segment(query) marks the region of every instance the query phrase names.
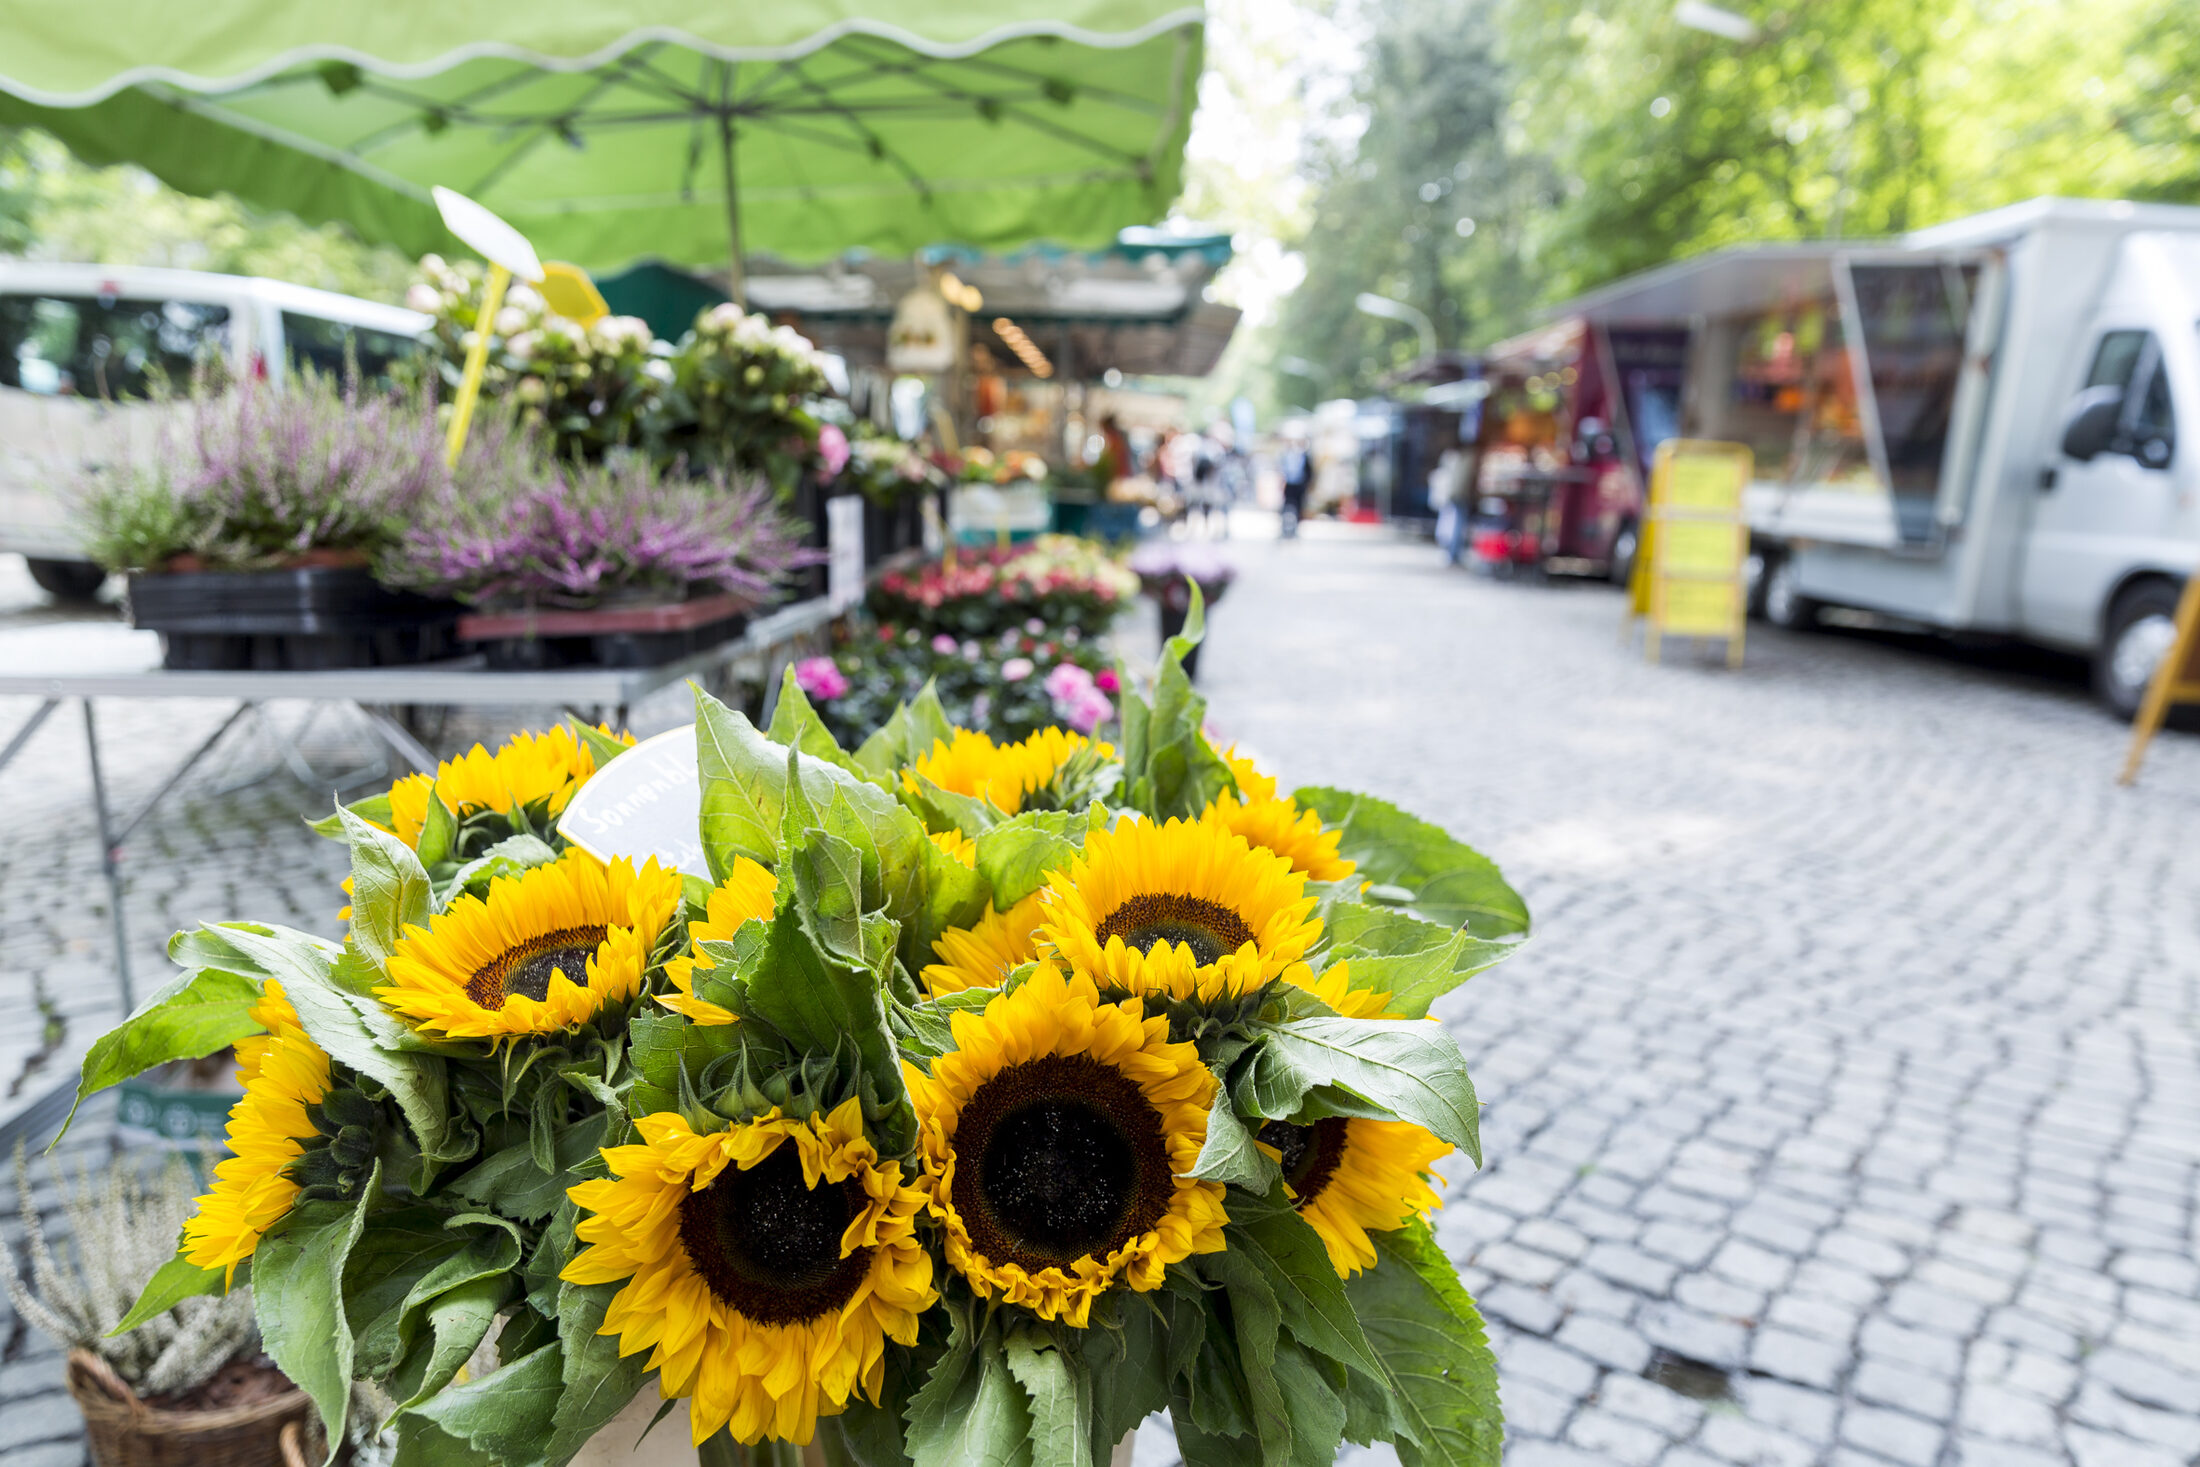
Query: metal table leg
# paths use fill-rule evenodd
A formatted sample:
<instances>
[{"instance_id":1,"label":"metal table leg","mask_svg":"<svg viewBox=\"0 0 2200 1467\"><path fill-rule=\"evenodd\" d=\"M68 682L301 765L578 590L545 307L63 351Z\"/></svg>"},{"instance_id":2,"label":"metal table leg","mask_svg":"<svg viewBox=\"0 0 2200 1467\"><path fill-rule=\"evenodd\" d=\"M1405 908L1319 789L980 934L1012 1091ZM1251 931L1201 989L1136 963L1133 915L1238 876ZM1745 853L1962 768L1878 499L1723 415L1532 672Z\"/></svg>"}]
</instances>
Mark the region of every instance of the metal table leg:
<instances>
[{"instance_id":1,"label":"metal table leg","mask_svg":"<svg viewBox=\"0 0 2200 1467\"><path fill-rule=\"evenodd\" d=\"M123 890L119 866L119 849L114 839L97 740L93 700L86 696L81 702L100 841L102 866L109 890L110 912L116 947L116 961L125 1014L135 1011L134 988L130 973L129 949L123 907Z\"/></svg>"},{"instance_id":2,"label":"metal table leg","mask_svg":"<svg viewBox=\"0 0 2200 1467\"><path fill-rule=\"evenodd\" d=\"M29 741L60 703L60 698L48 698L42 702L39 708L29 717L0 753L0 769L4 769Z\"/></svg>"},{"instance_id":3,"label":"metal table leg","mask_svg":"<svg viewBox=\"0 0 2200 1467\"><path fill-rule=\"evenodd\" d=\"M439 765L435 755L424 746L404 724L386 709L362 704L357 706L370 725L399 757L419 772L433 775Z\"/></svg>"}]
</instances>

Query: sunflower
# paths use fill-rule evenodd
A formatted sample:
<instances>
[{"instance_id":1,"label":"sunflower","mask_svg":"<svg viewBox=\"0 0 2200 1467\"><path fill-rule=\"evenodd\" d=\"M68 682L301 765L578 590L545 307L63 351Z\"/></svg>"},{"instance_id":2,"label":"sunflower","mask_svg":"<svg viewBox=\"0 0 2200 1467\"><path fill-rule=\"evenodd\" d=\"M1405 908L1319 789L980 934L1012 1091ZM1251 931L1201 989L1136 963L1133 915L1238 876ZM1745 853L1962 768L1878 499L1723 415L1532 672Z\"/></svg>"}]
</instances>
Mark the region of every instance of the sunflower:
<instances>
[{"instance_id":1,"label":"sunflower","mask_svg":"<svg viewBox=\"0 0 2200 1467\"><path fill-rule=\"evenodd\" d=\"M658 995L657 1002L705 1026L735 1023L736 1015L720 1005L693 996L693 974L697 968L708 970L717 964L700 950L705 941L730 939L748 920L771 920L777 884L774 873L748 857L737 857L728 878L709 893L704 921L690 923L687 930L694 952L668 960L665 973L677 992Z\"/></svg>"},{"instance_id":2,"label":"sunflower","mask_svg":"<svg viewBox=\"0 0 2200 1467\"><path fill-rule=\"evenodd\" d=\"M318 1131L309 1110L320 1102L331 1084L329 1058L304 1031L279 982L269 980L249 1013L268 1032L237 1042L238 1076L245 1092L230 1110L226 1141L233 1154L214 1168L215 1182L185 1226L185 1257L198 1268L226 1267L225 1288L239 1263L252 1255L263 1233L289 1213L300 1187L288 1170Z\"/></svg>"},{"instance_id":3,"label":"sunflower","mask_svg":"<svg viewBox=\"0 0 2200 1467\"><path fill-rule=\"evenodd\" d=\"M1339 1276L1347 1278L1376 1262L1369 1231L1391 1231L1440 1204L1424 1175L1428 1166L1452 1148L1423 1128L1406 1122L1330 1117L1303 1124L1272 1120L1261 1126L1257 1139L1280 1163L1294 1206L1320 1237Z\"/></svg>"},{"instance_id":4,"label":"sunflower","mask_svg":"<svg viewBox=\"0 0 2200 1467\"><path fill-rule=\"evenodd\" d=\"M1283 857L1259 848L1213 821L1128 822L1088 835L1082 854L1050 877L1045 891L1049 917L1041 933L1075 972L1088 974L1105 989L1211 1000L1252 991L1292 969L1319 935L1321 923L1310 916L1316 900L1304 894L1305 879Z\"/></svg>"},{"instance_id":5,"label":"sunflower","mask_svg":"<svg viewBox=\"0 0 2200 1467\"><path fill-rule=\"evenodd\" d=\"M1038 956L1037 932L1044 916L1043 895L1036 890L1004 911L988 910L973 927L949 929L935 941L933 953L939 961L922 969L923 979L932 997L973 988L998 988L1011 970Z\"/></svg>"},{"instance_id":6,"label":"sunflower","mask_svg":"<svg viewBox=\"0 0 2200 1467\"><path fill-rule=\"evenodd\" d=\"M860 1104L853 1098L828 1114L792 1119L775 1108L758 1118L699 1136L677 1112L638 1117L642 1143L603 1150L613 1176L572 1186L568 1195L589 1214L575 1229L586 1248L564 1268L561 1278L581 1285L625 1281L607 1310L600 1334L617 1336L622 1357L650 1348L663 1399L690 1398L691 1437L698 1445L724 1426L743 1444L771 1438L808 1444L819 1416L838 1414L857 1390L876 1403L884 1382L884 1342L915 1343L919 1314L936 1302L931 1259L914 1234L925 1194L902 1184L900 1163L882 1162L862 1131Z\"/></svg>"},{"instance_id":7,"label":"sunflower","mask_svg":"<svg viewBox=\"0 0 2200 1467\"><path fill-rule=\"evenodd\" d=\"M605 865L577 848L551 864L492 881L486 900L463 894L424 928L411 925L386 964L390 984L376 989L377 996L424 1031L459 1037L502 1037L553 1032L591 1020L606 1004L628 1000L638 991L654 943L682 901L678 874L649 861L638 873L625 859Z\"/></svg>"},{"instance_id":8,"label":"sunflower","mask_svg":"<svg viewBox=\"0 0 2200 1467\"><path fill-rule=\"evenodd\" d=\"M988 734L957 728L950 741L935 740L930 750L903 773L905 787L915 792L919 776L952 793L983 799L1008 814L1017 814L1034 791L1044 788L1073 756L1091 744L1083 735L1050 726L1017 743L997 746ZM1103 753L1113 753L1109 746L1101 745Z\"/></svg>"},{"instance_id":9,"label":"sunflower","mask_svg":"<svg viewBox=\"0 0 2200 1467\"><path fill-rule=\"evenodd\" d=\"M1190 1043L1169 1043L1166 1017L1143 1018L1140 1002L1103 1003L1091 980L1044 966L1019 988L991 999L982 1013L957 1012L950 1019L957 1048L933 1061L931 1075L903 1065L920 1122L919 1153L930 1191L929 1209L945 1229L945 1257L980 1296L1024 1306L1047 1318L1086 1328L1093 1301L1120 1282L1142 1292L1160 1287L1167 1264L1224 1247L1223 1187L1186 1178L1203 1146L1215 1081Z\"/></svg>"},{"instance_id":10,"label":"sunflower","mask_svg":"<svg viewBox=\"0 0 2200 1467\"><path fill-rule=\"evenodd\" d=\"M1277 782L1273 777L1263 773L1249 756L1240 755L1234 745L1216 752L1229 767L1236 782L1238 796L1246 803L1263 802L1277 798Z\"/></svg>"},{"instance_id":11,"label":"sunflower","mask_svg":"<svg viewBox=\"0 0 2200 1467\"><path fill-rule=\"evenodd\" d=\"M1226 791L1209 807L1207 818L1244 837L1251 845L1275 853L1290 862L1292 868L1315 882L1340 881L1354 873L1357 864L1338 855L1342 832L1325 830L1317 812L1300 810L1293 800L1274 798L1247 802Z\"/></svg>"},{"instance_id":12,"label":"sunflower","mask_svg":"<svg viewBox=\"0 0 2200 1467\"><path fill-rule=\"evenodd\" d=\"M976 841L959 830L952 829L947 831L931 832L928 837L943 852L966 866L975 869L976 851Z\"/></svg>"},{"instance_id":13,"label":"sunflower","mask_svg":"<svg viewBox=\"0 0 2200 1467\"><path fill-rule=\"evenodd\" d=\"M480 744L458 758L441 763L433 777L419 773L397 780L390 789L391 830L408 844L417 848L433 794L460 819L483 812L502 813L542 802L551 816L561 812L581 783L592 777L596 767L593 749L562 725L540 734L520 732L493 754ZM612 735L606 724L598 730L630 747L635 740L630 733Z\"/></svg>"}]
</instances>

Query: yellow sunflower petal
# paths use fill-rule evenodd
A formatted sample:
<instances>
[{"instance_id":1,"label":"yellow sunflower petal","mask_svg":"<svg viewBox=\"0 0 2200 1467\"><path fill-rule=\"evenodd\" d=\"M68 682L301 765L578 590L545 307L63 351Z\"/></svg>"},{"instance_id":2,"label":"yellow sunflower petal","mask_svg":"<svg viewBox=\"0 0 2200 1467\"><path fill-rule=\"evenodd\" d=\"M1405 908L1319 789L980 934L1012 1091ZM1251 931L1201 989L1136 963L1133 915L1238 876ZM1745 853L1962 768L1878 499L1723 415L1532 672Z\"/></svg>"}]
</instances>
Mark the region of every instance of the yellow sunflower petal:
<instances>
[{"instance_id":1,"label":"yellow sunflower petal","mask_svg":"<svg viewBox=\"0 0 2200 1467\"><path fill-rule=\"evenodd\" d=\"M959 830L952 829L946 831L932 832L929 837L942 851L968 867L975 868L976 852L976 841Z\"/></svg>"},{"instance_id":2,"label":"yellow sunflower petal","mask_svg":"<svg viewBox=\"0 0 2200 1467\"><path fill-rule=\"evenodd\" d=\"M658 995L658 1002L702 1025L723 1025L735 1022L736 1016L722 1006L693 995L694 970L715 968L715 962L700 951L702 942L729 940L748 920L771 920L777 886L775 873L748 857L737 857L732 872L712 891L707 901L705 920L688 924L688 934L693 951L667 961L665 973L677 992Z\"/></svg>"},{"instance_id":3,"label":"yellow sunflower petal","mask_svg":"<svg viewBox=\"0 0 2200 1467\"><path fill-rule=\"evenodd\" d=\"M1321 931L1304 879L1283 857L1251 846L1243 837L1212 821L1128 822L1088 835L1082 854L1048 879L1043 939L1071 967L1110 991L1210 1000L1247 993L1281 976L1306 953Z\"/></svg>"},{"instance_id":4,"label":"yellow sunflower petal","mask_svg":"<svg viewBox=\"0 0 2200 1467\"><path fill-rule=\"evenodd\" d=\"M233 1279L237 1264L252 1256L262 1235L289 1212L300 1189L287 1170L318 1131L307 1111L326 1095L331 1080L328 1056L304 1032L279 983L270 980L250 1012L269 1032L238 1042L239 1077L246 1091L230 1110L226 1140L232 1154L214 1167L215 1182L185 1226L184 1254L196 1267L225 1267L225 1283Z\"/></svg>"},{"instance_id":5,"label":"yellow sunflower petal","mask_svg":"<svg viewBox=\"0 0 2200 1467\"><path fill-rule=\"evenodd\" d=\"M639 990L652 946L680 904L679 875L649 862L638 872L624 859L605 865L577 848L553 863L492 882L486 899L463 894L425 927L410 926L386 965L390 983L374 990L386 1005L424 1031L456 1037L504 1037L555 1032L590 1021L608 1004L630 1000Z\"/></svg>"},{"instance_id":6,"label":"yellow sunflower petal","mask_svg":"<svg viewBox=\"0 0 2200 1467\"><path fill-rule=\"evenodd\" d=\"M1187 1178L1202 1146L1216 1082L1190 1043L1170 1043L1166 1017L1144 1018L1139 1001L1104 1004L1091 980L1044 966L1016 990L991 999L982 1013L958 1012L951 1021L957 1048L934 1061L930 1075L903 1067L919 1117L919 1155L929 1193L928 1209L944 1230L946 1259L982 1298L999 1299L1083 1329L1095 1299L1117 1286L1148 1292L1160 1286L1167 1264L1224 1247L1223 1187ZM1064 1136L1090 1165L1065 1185L1061 1172Z\"/></svg>"},{"instance_id":7,"label":"yellow sunflower petal","mask_svg":"<svg viewBox=\"0 0 2200 1467\"><path fill-rule=\"evenodd\" d=\"M479 813L500 813L541 803L552 816L562 811L574 791L596 771L593 749L562 725L543 733L520 732L493 753L478 744L464 754L440 764L434 777L414 773L395 782L390 791L393 832L410 845L417 846L425 824L430 797L438 799L460 819ZM630 747L635 741L631 733L612 734L607 725L598 730Z\"/></svg>"},{"instance_id":8,"label":"yellow sunflower petal","mask_svg":"<svg viewBox=\"0 0 2200 1467\"><path fill-rule=\"evenodd\" d=\"M1242 836L1252 845L1284 857L1294 869L1315 882L1343 880L1356 870L1356 863L1338 856L1342 832L1325 830L1318 813L1300 810L1292 800L1271 798L1246 802L1226 792L1213 803L1205 817Z\"/></svg>"},{"instance_id":9,"label":"yellow sunflower petal","mask_svg":"<svg viewBox=\"0 0 2200 1467\"><path fill-rule=\"evenodd\" d=\"M1295 1207L1320 1237L1340 1278L1374 1265L1377 1256L1367 1233L1394 1230L1440 1204L1425 1175L1429 1166L1452 1149L1425 1129L1405 1122L1330 1117L1305 1126L1273 1121L1261 1127L1258 1138L1280 1156Z\"/></svg>"},{"instance_id":10,"label":"yellow sunflower petal","mask_svg":"<svg viewBox=\"0 0 2200 1467\"><path fill-rule=\"evenodd\" d=\"M1048 785L1066 762L1091 743L1083 735L1053 727L1039 730L1021 742L998 746L987 734L958 728L950 740L939 740L903 774L905 787L915 791L919 776L950 792L986 800L1009 815L1020 812L1031 793ZM1102 753L1112 753L1111 746L1099 745Z\"/></svg>"},{"instance_id":11,"label":"yellow sunflower petal","mask_svg":"<svg viewBox=\"0 0 2200 1467\"><path fill-rule=\"evenodd\" d=\"M860 1107L852 1100L828 1114L791 1119L778 1111L699 1136L677 1114L637 1118L643 1144L603 1150L613 1177L574 1185L568 1193L585 1214L575 1230L584 1247L562 1271L563 1280L583 1284L620 1282L599 1332L618 1336L622 1356L647 1351L664 1399L688 1398L691 1436L698 1445L723 1427L744 1444L768 1437L808 1444L819 1417L839 1414L858 1395L879 1399L886 1339L914 1342L918 1315L936 1302L931 1259L915 1232L924 1194L903 1184L900 1163L882 1162L862 1132ZM760 1213L774 1219L769 1229L754 1225Z\"/></svg>"},{"instance_id":12,"label":"yellow sunflower petal","mask_svg":"<svg viewBox=\"0 0 2200 1467\"><path fill-rule=\"evenodd\" d=\"M934 945L934 955L939 961L924 968L921 975L932 997L973 988L998 988L1011 970L1038 956L1038 930L1045 914L1042 892L1034 891L1005 912L990 910L972 927L944 931Z\"/></svg>"}]
</instances>

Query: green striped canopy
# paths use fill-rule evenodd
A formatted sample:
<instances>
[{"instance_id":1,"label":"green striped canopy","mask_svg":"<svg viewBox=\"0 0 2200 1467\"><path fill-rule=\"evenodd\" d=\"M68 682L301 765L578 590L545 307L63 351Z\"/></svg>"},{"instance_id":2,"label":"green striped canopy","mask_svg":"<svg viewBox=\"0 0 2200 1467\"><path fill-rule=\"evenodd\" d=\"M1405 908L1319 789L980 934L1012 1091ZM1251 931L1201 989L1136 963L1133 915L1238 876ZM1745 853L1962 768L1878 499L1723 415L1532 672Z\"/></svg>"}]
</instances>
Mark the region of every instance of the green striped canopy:
<instances>
[{"instance_id":1,"label":"green striped canopy","mask_svg":"<svg viewBox=\"0 0 2200 1467\"><path fill-rule=\"evenodd\" d=\"M1176 194L1202 57L1201 10L1164 0L965 0L653 0L645 6L575 0L352 0L308 5L285 0L0 0L0 122L44 127L93 163L134 162L187 193L226 193L418 253L452 248L428 193L438 183L475 198L524 231L542 254L601 272L649 256L689 265L723 265L735 228L744 252L809 263L856 248L899 253L946 241L998 252L1037 241L1090 249L1163 215Z\"/></svg>"}]
</instances>

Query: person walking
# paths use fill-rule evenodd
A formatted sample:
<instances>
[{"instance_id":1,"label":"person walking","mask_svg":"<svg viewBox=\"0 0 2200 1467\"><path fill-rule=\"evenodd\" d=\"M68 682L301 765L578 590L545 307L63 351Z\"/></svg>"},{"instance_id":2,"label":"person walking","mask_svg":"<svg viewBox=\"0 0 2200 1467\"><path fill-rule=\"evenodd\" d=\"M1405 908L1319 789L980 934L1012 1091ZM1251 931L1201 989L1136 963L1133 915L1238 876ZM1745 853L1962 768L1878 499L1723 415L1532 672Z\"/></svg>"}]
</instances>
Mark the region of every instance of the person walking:
<instances>
[{"instance_id":1,"label":"person walking","mask_svg":"<svg viewBox=\"0 0 2200 1467\"><path fill-rule=\"evenodd\" d=\"M1313 473L1313 462L1302 430L1294 430L1287 438L1280 464L1283 486L1283 507L1280 537L1286 539L1295 538L1302 517Z\"/></svg>"},{"instance_id":2,"label":"person walking","mask_svg":"<svg viewBox=\"0 0 2200 1467\"><path fill-rule=\"evenodd\" d=\"M1429 500L1437 508L1436 539L1445 553L1448 565L1458 566L1462 560L1467 516L1465 503L1466 455L1457 446L1445 449L1429 479Z\"/></svg>"}]
</instances>

